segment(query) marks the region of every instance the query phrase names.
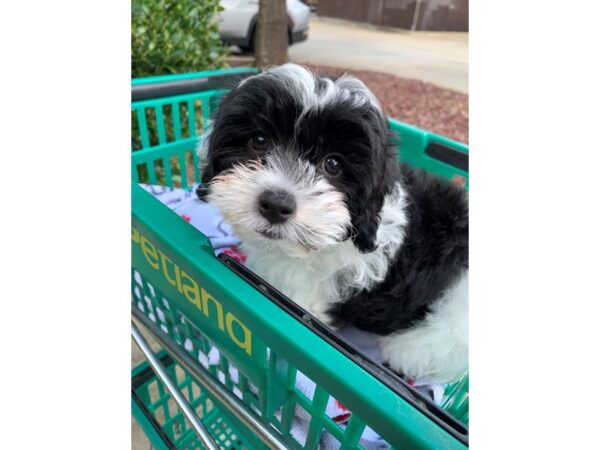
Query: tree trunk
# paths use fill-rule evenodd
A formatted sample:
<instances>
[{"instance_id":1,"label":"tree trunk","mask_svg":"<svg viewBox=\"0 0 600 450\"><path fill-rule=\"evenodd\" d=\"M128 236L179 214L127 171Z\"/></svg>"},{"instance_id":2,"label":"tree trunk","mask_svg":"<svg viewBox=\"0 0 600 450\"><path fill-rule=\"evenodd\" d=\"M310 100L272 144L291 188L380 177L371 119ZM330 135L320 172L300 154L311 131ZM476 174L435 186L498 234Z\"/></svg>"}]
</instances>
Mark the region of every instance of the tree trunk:
<instances>
[{"instance_id":1,"label":"tree trunk","mask_svg":"<svg viewBox=\"0 0 600 450\"><path fill-rule=\"evenodd\" d=\"M286 7L286 0L259 0L259 12L255 40L255 66L262 68L270 66L283 64L287 62L288 34L288 21Z\"/></svg>"}]
</instances>

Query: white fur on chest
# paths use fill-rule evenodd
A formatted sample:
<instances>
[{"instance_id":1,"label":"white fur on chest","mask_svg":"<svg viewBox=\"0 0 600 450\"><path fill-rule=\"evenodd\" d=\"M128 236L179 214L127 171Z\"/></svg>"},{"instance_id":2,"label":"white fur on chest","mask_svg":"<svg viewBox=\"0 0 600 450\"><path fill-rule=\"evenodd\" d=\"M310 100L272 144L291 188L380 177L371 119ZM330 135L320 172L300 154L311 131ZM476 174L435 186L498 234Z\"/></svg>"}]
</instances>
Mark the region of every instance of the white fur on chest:
<instances>
[{"instance_id":1,"label":"white fur on chest","mask_svg":"<svg viewBox=\"0 0 600 450\"><path fill-rule=\"evenodd\" d=\"M404 209L405 205L405 195L399 184L394 193L388 196L382 209L381 222L377 235L377 250L367 254L361 254L351 241L347 240L334 246L310 253L304 257L291 256L279 248L277 242L245 242L242 247L248 255L247 266L252 270L301 306L322 320L329 322L325 313L333 303L345 299L353 289L369 289L374 285L384 280L388 270L389 262L400 246L404 236L404 226L407 220Z\"/></svg>"}]
</instances>

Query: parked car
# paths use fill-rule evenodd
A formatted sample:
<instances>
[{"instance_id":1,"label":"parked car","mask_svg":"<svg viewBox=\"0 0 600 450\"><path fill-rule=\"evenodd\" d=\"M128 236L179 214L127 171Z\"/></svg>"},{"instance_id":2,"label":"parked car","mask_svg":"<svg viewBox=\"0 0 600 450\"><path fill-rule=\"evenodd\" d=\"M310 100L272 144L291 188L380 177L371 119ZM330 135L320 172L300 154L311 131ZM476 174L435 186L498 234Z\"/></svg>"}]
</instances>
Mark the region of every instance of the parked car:
<instances>
[{"instance_id":1,"label":"parked car","mask_svg":"<svg viewBox=\"0 0 600 450\"><path fill-rule=\"evenodd\" d=\"M254 43L259 6L258 0L221 0L221 6L225 9L217 16L217 22L220 35L222 40L226 43L232 45L236 45L245 51L252 51L254 48ZM308 27L310 15L310 8L300 0L286 0L288 20L288 37L290 45L305 40L308 36Z\"/></svg>"}]
</instances>

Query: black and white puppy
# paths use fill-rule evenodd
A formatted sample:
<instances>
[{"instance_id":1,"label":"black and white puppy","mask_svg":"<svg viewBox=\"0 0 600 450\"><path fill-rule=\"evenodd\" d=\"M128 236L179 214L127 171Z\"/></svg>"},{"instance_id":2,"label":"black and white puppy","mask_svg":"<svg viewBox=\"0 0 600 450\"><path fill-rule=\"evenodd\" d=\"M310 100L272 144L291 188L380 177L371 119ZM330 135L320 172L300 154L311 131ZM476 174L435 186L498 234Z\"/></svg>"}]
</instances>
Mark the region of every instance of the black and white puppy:
<instances>
[{"instance_id":1,"label":"black and white puppy","mask_svg":"<svg viewBox=\"0 0 600 450\"><path fill-rule=\"evenodd\" d=\"M223 100L201 150L203 185L198 194L217 207L238 235L248 256L247 266L322 321L333 326L349 323L359 328L380 335L382 355L391 368L411 378L427 378L433 382L456 381L468 368L468 202L462 190L448 182L436 179L399 164L396 150L390 143L391 134L379 102L360 80L346 75L334 80L316 76L302 66L286 64L242 81Z\"/></svg>"}]
</instances>

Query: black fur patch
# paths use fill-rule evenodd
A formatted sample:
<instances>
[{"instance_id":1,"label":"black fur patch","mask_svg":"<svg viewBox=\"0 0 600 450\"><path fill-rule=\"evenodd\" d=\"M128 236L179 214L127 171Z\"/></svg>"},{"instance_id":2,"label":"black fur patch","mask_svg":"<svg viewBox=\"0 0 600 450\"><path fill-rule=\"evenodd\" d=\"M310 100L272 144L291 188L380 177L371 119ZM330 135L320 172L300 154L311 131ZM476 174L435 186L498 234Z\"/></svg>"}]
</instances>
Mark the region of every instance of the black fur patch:
<instances>
[{"instance_id":1,"label":"black fur patch","mask_svg":"<svg viewBox=\"0 0 600 450\"><path fill-rule=\"evenodd\" d=\"M341 323L351 323L361 329L383 335L411 327L422 320L443 291L450 287L468 267L468 200L464 191L450 182L411 168L403 164L401 182L409 198L407 207L408 221L404 240L394 261L390 266L386 279L370 291L360 291L346 301L338 304L331 312Z\"/></svg>"}]
</instances>

